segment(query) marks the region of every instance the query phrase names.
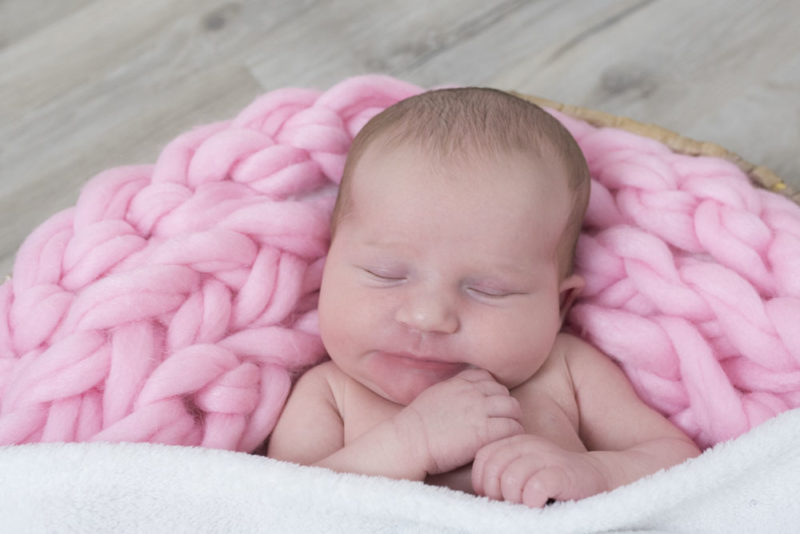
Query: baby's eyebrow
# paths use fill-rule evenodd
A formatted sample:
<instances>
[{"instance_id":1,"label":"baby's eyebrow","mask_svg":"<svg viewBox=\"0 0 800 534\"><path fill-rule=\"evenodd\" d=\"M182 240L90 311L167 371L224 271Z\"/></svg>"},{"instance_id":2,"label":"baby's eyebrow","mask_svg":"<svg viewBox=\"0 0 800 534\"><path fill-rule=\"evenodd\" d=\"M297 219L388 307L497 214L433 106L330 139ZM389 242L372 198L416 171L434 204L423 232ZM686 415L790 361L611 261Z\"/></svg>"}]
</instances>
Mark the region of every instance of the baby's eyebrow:
<instances>
[{"instance_id":1,"label":"baby's eyebrow","mask_svg":"<svg viewBox=\"0 0 800 534\"><path fill-rule=\"evenodd\" d=\"M382 249L387 250L391 250L406 249L410 248L410 244L400 241L389 241L378 239L369 239L362 242L363 245L372 248Z\"/></svg>"},{"instance_id":2,"label":"baby's eyebrow","mask_svg":"<svg viewBox=\"0 0 800 534\"><path fill-rule=\"evenodd\" d=\"M471 285L477 285L508 289L512 286L527 284L527 279L524 275L524 272L519 270L480 270L474 272L474 274L465 278L464 283Z\"/></svg>"},{"instance_id":3,"label":"baby's eyebrow","mask_svg":"<svg viewBox=\"0 0 800 534\"><path fill-rule=\"evenodd\" d=\"M369 240L363 241L363 245L379 248L387 248L395 245L391 242L381 240L371 239Z\"/></svg>"},{"instance_id":4,"label":"baby's eyebrow","mask_svg":"<svg viewBox=\"0 0 800 534\"><path fill-rule=\"evenodd\" d=\"M523 265L516 261L511 261L504 259L491 260L487 258L485 262L476 261L475 264L478 270L484 271L488 274L495 273L514 275L522 275L530 272L530 266Z\"/></svg>"}]
</instances>

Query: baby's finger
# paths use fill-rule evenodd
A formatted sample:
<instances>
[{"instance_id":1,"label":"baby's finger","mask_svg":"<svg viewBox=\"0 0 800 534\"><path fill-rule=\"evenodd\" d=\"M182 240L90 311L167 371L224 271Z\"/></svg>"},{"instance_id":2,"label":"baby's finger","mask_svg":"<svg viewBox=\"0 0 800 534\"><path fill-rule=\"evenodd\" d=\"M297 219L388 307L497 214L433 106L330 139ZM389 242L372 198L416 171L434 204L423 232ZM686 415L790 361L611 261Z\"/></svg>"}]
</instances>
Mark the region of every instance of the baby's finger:
<instances>
[{"instance_id":1,"label":"baby's finger","mask_svg":"<svg viewBox=\"0 0 800 534\"><path fill-rule=\"evenodd\" d=\"M473 382L473 386L479 391L485 395L488 396L496 395L509 396L510 393L507 387L497 382L489 376L487 379Z\"/></svg>"},{"instance_id":2,"label":"baby's finger","mask_svg":"<svg viewBox=\"0 0 800 534\"><path fill-rule=\"evenodd\" d=\"M550 499L558 499L567 487L567 476L563 469L557 466L550 466L540 470L526 482L522 491L522 503L530 507L540 508L545 506Z\"/></svg>"},{"instance_id":3,"label":"baby's finger","mask_svg":"<svg viewBox=\"0 0 800 534\"><path fill-rule=\"evenodd\" d=\"M522 454L518 448L513 446L514 436L488 444L479 450L473 462L472 474L473 490L480 495L499 500L503 498L500 482L501 477L507 466Z\"/></svg>"},{"instance_id":4,"label":"baby's finger","mask_svg":"<svg viewBox=\"0 0 800 534\"><path fill-rule=\"evenodd\" d=\"M522 419L522 410L519 401L515 398L509 395L493 395L486 398L486 412L489 417L506 417L518 420Z\"/></svg>"},{"instance_id":5,"label":"baby's finger","mask_svg":"<svg viewBox=\"0 0 800 534\"><path fill-rule=\"evenodd\" d=\"M507 465L500 478L500 490L503 500L514 503L523 503L523 491L528 481L536 475L544 467L538 457L527 455L521 455Z\"/></svg>"},{"instance_id":6,"label":"baby's finger","mask_svg":"<svg viewBox=\"0 0 800 534\"><path fill-rule=\"evenodd\" d=\"M490 373L484 369L478 368L468 368L458 373L455 377L471 382L477 382L489 380L494 381L494 379Z\"/></svg>"},{"instance_id":7,"label":"baby's finger","mask_svg":"<svg viewBox=\"0 0 800 534\"><path fill-rule=\"evenodd\" d=\"M487 422L487 431L486 442L489 443L508 438L520 434L524 432L524 427L515 419L504 417L492 417Z\"/></svg>"}]
</instances>

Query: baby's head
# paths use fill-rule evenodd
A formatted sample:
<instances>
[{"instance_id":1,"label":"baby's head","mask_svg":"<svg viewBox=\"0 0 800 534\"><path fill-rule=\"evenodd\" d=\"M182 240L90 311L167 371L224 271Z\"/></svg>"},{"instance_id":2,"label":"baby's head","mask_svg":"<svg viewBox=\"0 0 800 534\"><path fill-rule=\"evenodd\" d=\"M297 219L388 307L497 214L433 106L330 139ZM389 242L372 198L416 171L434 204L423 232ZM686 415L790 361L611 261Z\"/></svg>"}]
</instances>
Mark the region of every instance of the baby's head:
<instances>
[{"instance_id":1,"label":"baby's head","mask_svg":"<svg viewBox=\"0 0 800 534\"><path fill-rule=\"evenodd\" d=\"M349 151L330 227L334 235L340 221L349 212L354 173L360 160L370 147L376 150L392 150L400 145L413 145L434 163L470 165L474 161L499 159L514 154L529 157L532 167L545 160L555 162L563 171L545 178L556 181L562 179L570 194L570 208L567 222L560 237L557 252L562 278L572 273L575 249L588 203L590 188L590 175L583 153L572 136L561 123L537 105L505 92L489 88L469 87L429 91L402 101L388 108L371 119L356 136ZM504 187L502 177L498 177L497 187ZM454 187L469 187L470 183L460 183Z\"/></svg>"},{"instance_id":2,"label":"baby's head","mask_svg":"<svg viewBox=\"0 0 800 534\"><path fill-rule=\"evenodd\" d=\"M471 88L431 91L396 104L373 118L358 134L349 154L333 219L333 238L325 266L319 301L320 330L326 349L339 368L380 395L405 405L424 389L468 367L484 368L507 387L514 387L533 375L550 354L567 308L583 283L572 271L573 252L588 199L589 175L582 153L569 133L552 117L533 104L496 90Z\"/></svg>"}]
</instances>

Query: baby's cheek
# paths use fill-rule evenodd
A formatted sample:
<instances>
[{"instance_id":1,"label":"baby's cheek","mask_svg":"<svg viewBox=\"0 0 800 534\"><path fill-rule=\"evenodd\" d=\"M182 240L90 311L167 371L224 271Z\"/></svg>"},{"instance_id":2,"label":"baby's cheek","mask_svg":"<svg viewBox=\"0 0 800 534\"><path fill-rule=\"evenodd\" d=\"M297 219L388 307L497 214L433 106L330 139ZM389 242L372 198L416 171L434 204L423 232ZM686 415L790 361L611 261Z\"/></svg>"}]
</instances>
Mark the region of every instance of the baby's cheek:
<instances>
[{"instance_id":1,"label":"baby's cheek","mask_svg":"<svg viewBox=\"0 0 800 534\"><path fill-rule=\"evenodd\" d=\"M480 343L482 356L476 365L484 368L493 374L498 381L509 388L513 388L528 380L539 370L549 355L552 344L548 338L555 336L537 335L529 328L527 332L520 330L511 330L499 328L493 333L485 332Z\"/></svg>"},{"instance_id":2,"label":"baby's cheek","mask_svg":"<svg viewBox=\"0 0 800 534\"><path fill-rule=\"evenodd\" d=\"M334 353L338 350L340 350L348 337L348 321L345 319L348 315L347 310L342 307L337 305L328 295L327 299L320 298L319 311L319 322L321 338L325 347L329 354Z\"/></svg>"},{"instance_id":3,"label":"baby's cheek","mask_svg":"<svg viewBox=\"0 0 800 534\"><path fill-rule=\"evenodd\" d=\"M321 293L319 305L319 316L320 330L323 342L329 353L338 349L345 349L350 346L359 343L373 328L369 318L372 312L369 307L364 305L364 299L359 295L357 290L347 291L338 288Z\"/></svg>"}]
</instances>

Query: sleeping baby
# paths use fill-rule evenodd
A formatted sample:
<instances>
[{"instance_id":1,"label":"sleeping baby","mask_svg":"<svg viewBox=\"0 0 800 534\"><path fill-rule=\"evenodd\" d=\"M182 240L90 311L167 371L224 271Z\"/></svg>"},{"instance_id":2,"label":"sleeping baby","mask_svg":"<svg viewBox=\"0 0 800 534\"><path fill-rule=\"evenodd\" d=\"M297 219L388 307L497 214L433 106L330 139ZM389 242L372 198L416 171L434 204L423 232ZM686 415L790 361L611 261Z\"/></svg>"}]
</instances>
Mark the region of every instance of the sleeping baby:
<instances>
[{"instance_id":1,"label":"sleeping baby","mask_svg":"<svg viewBox=\"0 0 800 534\"><path fill-rule=\"evenodd\" d=\"M341 471L424 481L537 508L552 500L574 500L612 489L699 454L694 443L666 419L640 401L618 367L596 348L562 330L565 315L584 283L573 271L573 257L589 195L589 172L577 143L560 123L536 105L495 89L465 88L430 91L403 101L378 114L359 132L350 149L333 217L331 245L324 270L319 303L320 331L330 360L309 370L297 382L269 441L269 457Z\"/></svg>"}]
</instances>

